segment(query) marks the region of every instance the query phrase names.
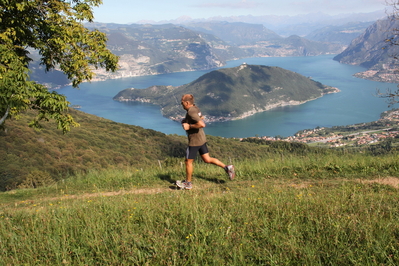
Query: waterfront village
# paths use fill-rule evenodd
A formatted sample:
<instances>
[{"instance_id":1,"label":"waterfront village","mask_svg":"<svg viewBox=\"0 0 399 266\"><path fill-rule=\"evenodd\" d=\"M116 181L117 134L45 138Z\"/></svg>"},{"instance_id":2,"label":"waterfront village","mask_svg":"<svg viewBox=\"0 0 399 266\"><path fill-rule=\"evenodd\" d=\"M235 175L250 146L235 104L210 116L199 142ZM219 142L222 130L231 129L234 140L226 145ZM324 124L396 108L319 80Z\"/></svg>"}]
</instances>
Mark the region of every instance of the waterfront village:
<instances>
[{"instance_id":1,"label":"waterfront village","mask_svg":"<svg viewBox=\"0 0 399 266\"><path fill-rule=\"evenodd\" d=\"M279 137L270 137L266 136L260 137L255 137L261 139L274 141L278 140L292 142L298 142L310 144L314 143L318 144L327 145L330 147L338 147L347 145L358 146L373 144L388 138L399 138L399 109L395 109L383 113L378 121L367 123L357 124L343 127L325 128L324 127L304 130L300 131L293 136L285 137L287 138Z\"/></svg>"}]
</instances>

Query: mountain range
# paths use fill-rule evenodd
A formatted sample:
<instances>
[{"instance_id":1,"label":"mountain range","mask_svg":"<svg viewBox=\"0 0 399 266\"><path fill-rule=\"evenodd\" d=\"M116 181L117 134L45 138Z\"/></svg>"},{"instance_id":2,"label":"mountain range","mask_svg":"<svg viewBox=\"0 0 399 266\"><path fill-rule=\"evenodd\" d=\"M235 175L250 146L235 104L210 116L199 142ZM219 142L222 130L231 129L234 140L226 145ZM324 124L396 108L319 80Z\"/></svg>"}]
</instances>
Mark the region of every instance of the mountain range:
<instances>
[{"instance_id":1,"label":"mountain range","mask_svg":"<svg viewBox=\"0 0 399 266\"><path fill-rule=\"evenodd\" d=\"M87 25L88 28L95 28L107 34L108 40L107 46L112 52L120 57L119 70L114 73L108 73L101 69L95 71L96 75L94 81L126 77L161 74L177 72L214 69L225 65L226 61L249 57L309 56L328 54L336 54L344 50L345 46L338 43L329 43L309 40L299 36L282 37L261 25L244 23L211 22L204 24L195 23L185 26L171 24L157 25L145 24L147 25L137 24L126 25L116 24L92 23ZM39 68L31 68L36 81L45 84L49 84L54 88L65 85L64 81L60 84L53 84L51 75L59 74L57 70L47 75Z\"/></svg>"},{"instance_id":2,"label":"mountain range","mask_svg":"<svg viewBox=\"0 0 399 266\"><path fill-rule=\"evenodd\" d=\"M310 40L322 42L334 43L338 43L347 46L352 42L352 40L356 38L362 34L368 27L374 23L374 21L370 21L366 22L352 22L342 25L332 25L321 28L314 31L305 36L305 38Z\"/></svg>"},{"instance_id":3,"label":"mountain range","mask_svg":"<svg viewBox=\"0 0 399 266\"><path fill-rule=\"evenodd\" d=\"M309 16L307 20L303 17L276 17L274 21L270 16L264 17L254 17L248 16L237 18L230 17L223 21L210 20L200 21L187 19L174 21L181 24L134 24L92 23L85 25L89 28L98 29L106 33L108 37L108 47L112 52L120 57L119 70L114 73L108 73L101 69L97 70L94 81L127 77L162 74L176 72L214 69L225 65L226 61L249 57L313 56L328 54L339 54L335 59L342 63L357 64L371 68L369 72L356 74L360 77L386 81L389 74L387 70L382 71L378 74L381 69L393 69L394 60L387 61L388 54L392 55L393 47L387 49L381 54L381 45L369 45L370 41L380 42L387 37L382 35L382 28L392 29L394 27L380 21L375 22L369 20L382 16L381 11L370 14L352 14L352 16L324 16L320 13ZM64 74L57 70L47 73L34 61L31 65L33 79L53 89L69 84ZM293 27L306 26L314 31L308 31L306 36L298 34L285 37L281 34L281 28L277 33L265 26L273 24L275 29L278 21L284 25ZM352 52L363 43L362 51L368 50L374 56L370 62L356 62L371 57L362 53ZM247 22L262 22L257 24ZM306 33L300 30L296 32Z\"/></svg>"},{"instance_id":4,"label":"mountain range","mask_svg":"<svg viewBox=\"0 0 399 266\"><path fill-rule=\"evenodd\" d=\"M333 26L333 27L342 26L349 23L364 22L374 22L385 17L386 17L386 10L382 9L378 11L366 13L349 13L330 15L322 12L296 15L291 16L285 15L284 16L276 15L253 16L253 15L232 16L226 17L222 16L212 17L205 19L193 19L187 16L182 16L173 20L161 20L163 21L146 20L138 21L139 24L168 24L185 25L193 23L205 23L209 22L222 21L231 23L236 22L240 22L250 24L260 24L281 36L286 37L293 35L306 36L322 28Z\"/></svg>"},{"instance_id":5,"label":"mountain range","mask_svg":"<svg viewBox=\"0 0 399 266\"><path fill-rule=\"evenodd\" d=\"M297 105L320 97L328 93L338 92L338 89L324 85L300 74L277 67L273 67L257 65L248 65L244 63L238 67L215 70L203 75L194 81L188 84L176 87L170 86L154 86L144 89L136 89L132 88L121 91L114 98L114 100L121 101L134 101L151 103L160 106L163 115L173 120L180 121L186 113L181 106L180 101L182 95L187 93L195 95L195 101L206 116L207 121L225 121L239 119L280 106L289 105Z\"/></svg>"},{"instance_id":6,"label":"mountain range","mask_svg":"<svg viewBox=\"0 0 399 266\"><path fill-rule=\"evenodd\" d=\"M120 70L115 74L97 73L99 78L115 78L119 77L161 74L176 72L210 69L216 68L224 65L226 61L240 58L251 57L290 56L310 56L339 53L343 50L342 45L311 41L298 36L292 36L285 38L279 36L261 25L242 23L213 22L205 24L193 24L186 26L180 26L172 24L156 25L142 24L123 25L111 24L90 24L89 26L107 33L109 39L108 46L111 51L120 57Z\"/></svg>"},{"instance_id":7,"label":"mountain range","mask_svg":"<svg viewBox=\"0 0 399 266\"><path fill-rule=\"evenodd\" d=\"M376 22L367 28L363 33L353 40L346 50L333 58L335 60L345 64L358 65L367 68L367 70L363 72L354 75L358 77L378 81L391 82L395 83L399 82L399 78L397 74L398 65L397 60L397 55L399 54L398 39L398 35L399 21L390 19L384 19Z\"/></svg>"}]
</instances>

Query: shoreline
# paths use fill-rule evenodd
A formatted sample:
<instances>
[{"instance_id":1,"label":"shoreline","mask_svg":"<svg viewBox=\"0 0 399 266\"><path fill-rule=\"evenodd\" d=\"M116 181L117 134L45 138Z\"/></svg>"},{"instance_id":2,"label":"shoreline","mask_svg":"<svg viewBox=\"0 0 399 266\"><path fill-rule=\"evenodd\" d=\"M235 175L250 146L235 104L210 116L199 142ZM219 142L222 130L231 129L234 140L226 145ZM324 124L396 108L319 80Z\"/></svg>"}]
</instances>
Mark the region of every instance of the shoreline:
<instances>
[{"instance_id":1,"label":"shoreline","mask_svg":"<svg viewBox=\"0 0 399 266\"><path fill-rule=\"evenodd\" d=\"M300 105L306 103L310 101L316 100L328 94L337 93L341 91L338 88L334 87L330 87L333 91L325 93L322 93L320 97L318 97L304 101L296 101L280 102L266 106L263 108L259 108L253 109L243 113L242 115L234 117L230 116L230 115L226 117L222 117L206 115L204 116L206 122L212 123L214 122L219 123L244 119L253 115L271 110L279 107ZM173 121L180 122L184 117L180 117L163 116ZM152 103L150 102L148 101L148 103Z\"/></svg>"}]
</instances>

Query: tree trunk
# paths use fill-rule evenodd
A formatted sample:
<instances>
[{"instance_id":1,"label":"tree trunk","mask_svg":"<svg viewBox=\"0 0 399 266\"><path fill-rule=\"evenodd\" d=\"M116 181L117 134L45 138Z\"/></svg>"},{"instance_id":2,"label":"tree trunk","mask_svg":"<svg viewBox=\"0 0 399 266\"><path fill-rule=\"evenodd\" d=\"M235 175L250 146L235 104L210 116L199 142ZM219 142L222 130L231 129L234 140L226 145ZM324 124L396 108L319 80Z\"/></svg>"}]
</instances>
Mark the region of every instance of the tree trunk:
<instances>
[{"instance_id":1,"label":"tree trunk","mask_svg":"<svg viewBox=\"0 0 399 266\"><path fill-rule=\"evenodd\" d=\"M4 116L0 119L0 125L2 125L8 116L10 110L10 106L8 106Z\"/></svg>"}]
</instances>

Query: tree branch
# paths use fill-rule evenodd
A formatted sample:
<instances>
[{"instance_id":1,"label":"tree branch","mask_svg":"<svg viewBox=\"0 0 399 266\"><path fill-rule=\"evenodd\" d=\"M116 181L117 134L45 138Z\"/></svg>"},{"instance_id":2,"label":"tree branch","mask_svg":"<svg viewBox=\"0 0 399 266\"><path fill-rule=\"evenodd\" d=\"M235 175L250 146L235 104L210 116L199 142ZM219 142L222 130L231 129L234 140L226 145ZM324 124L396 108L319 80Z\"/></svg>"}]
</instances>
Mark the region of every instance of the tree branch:
<instances>
[{"instance_id":1,"label":"tree branch","mask_svg":"<svg viewBox=\"0 0 399 266\"><path fill-rule=\"evenodd\" d=\"M10 106L8 106L4 116L0 119L0 125L2 125L6 119L8 115L10 110Z\"/></svg>"}]
</instances>

